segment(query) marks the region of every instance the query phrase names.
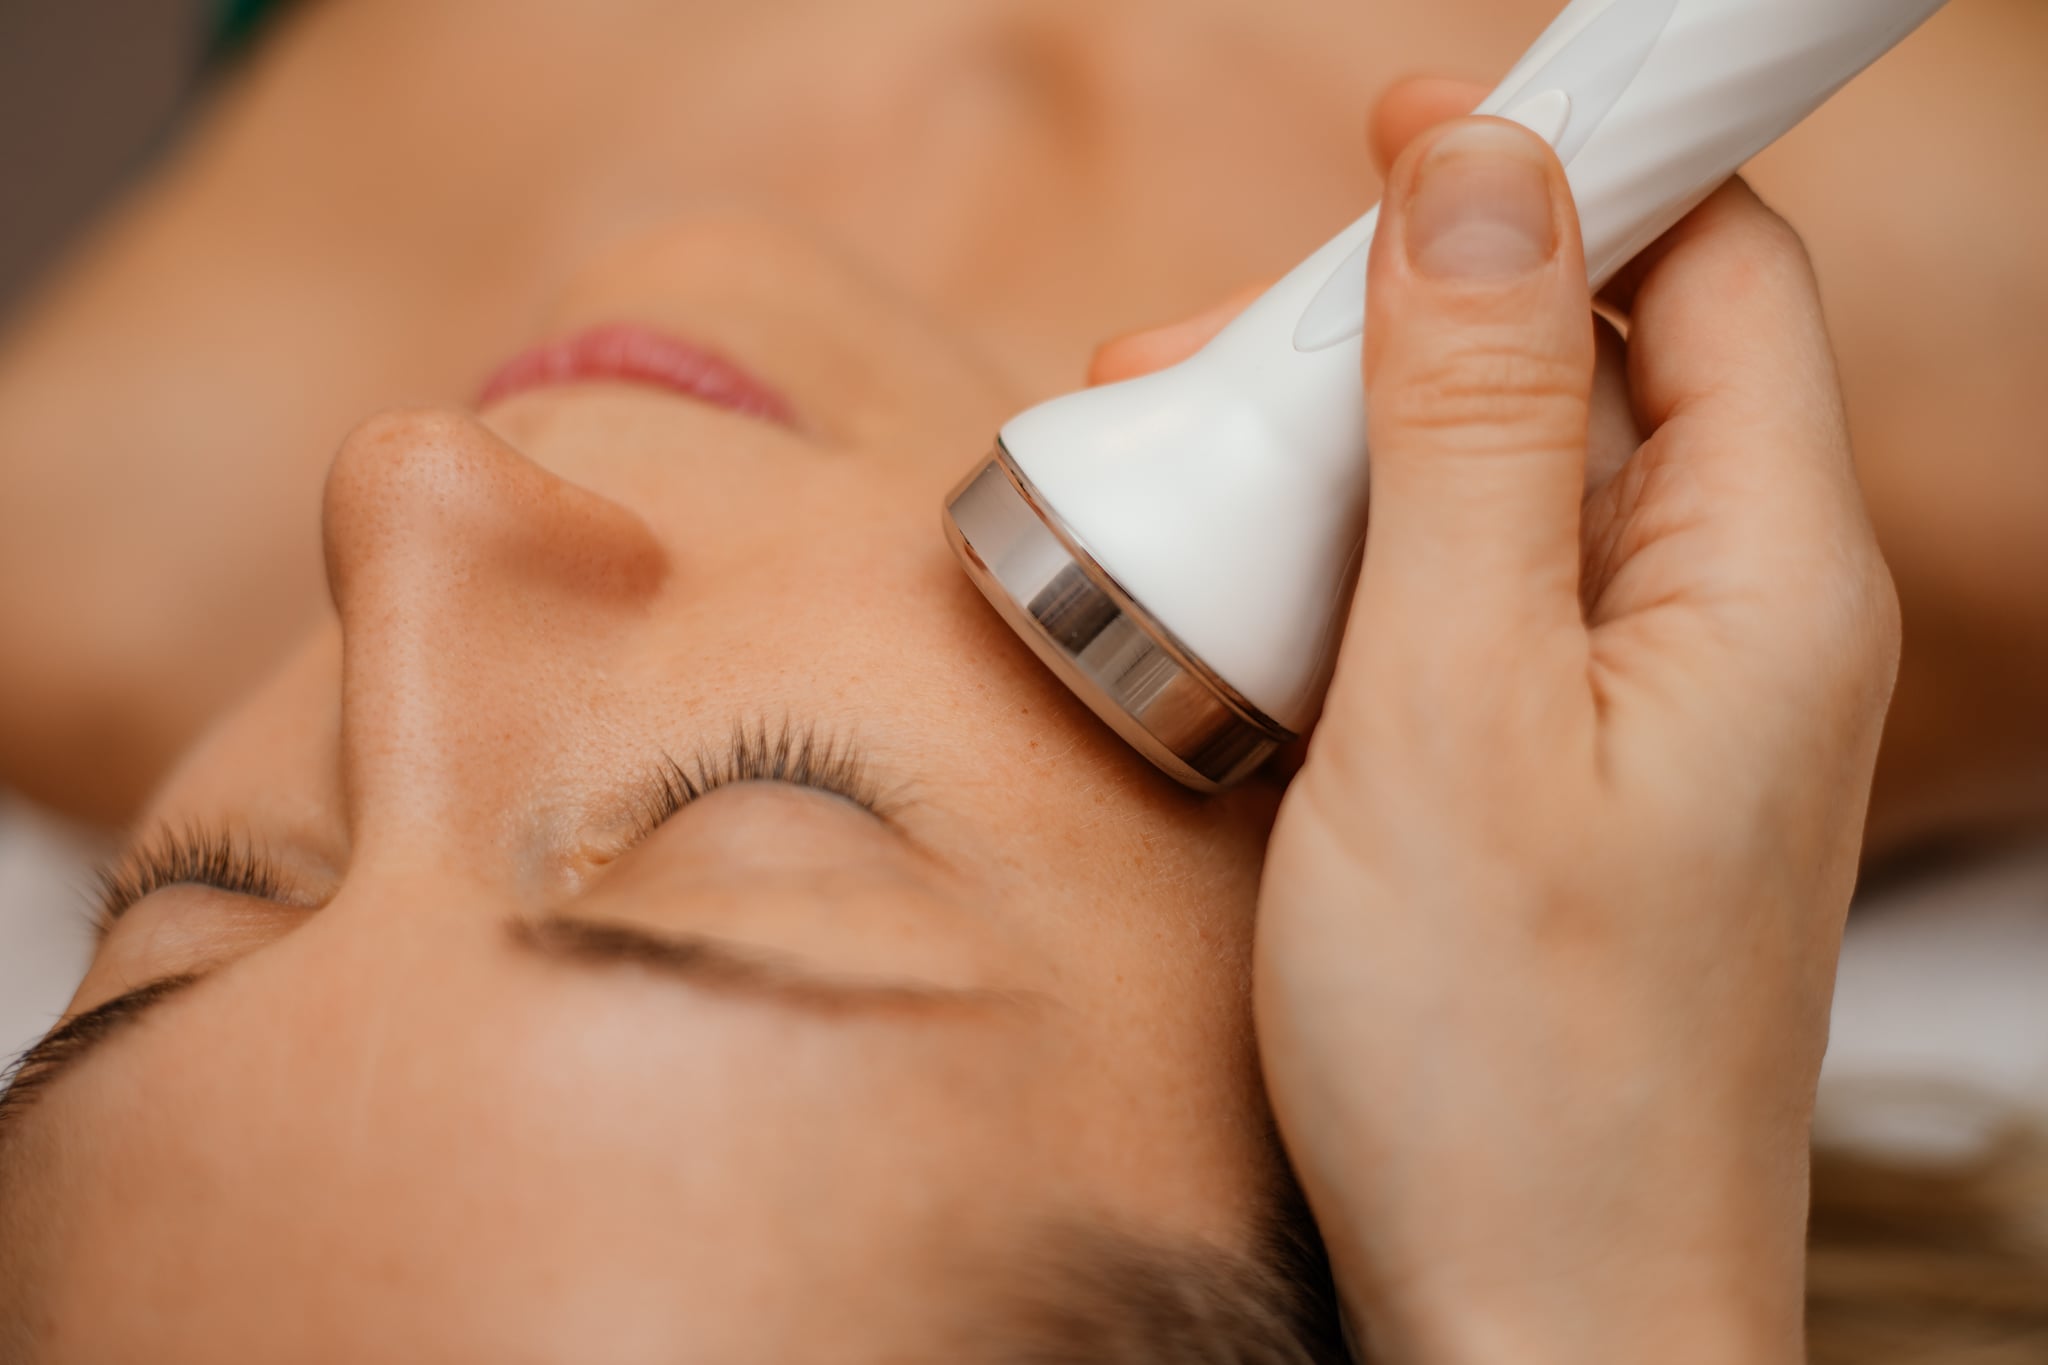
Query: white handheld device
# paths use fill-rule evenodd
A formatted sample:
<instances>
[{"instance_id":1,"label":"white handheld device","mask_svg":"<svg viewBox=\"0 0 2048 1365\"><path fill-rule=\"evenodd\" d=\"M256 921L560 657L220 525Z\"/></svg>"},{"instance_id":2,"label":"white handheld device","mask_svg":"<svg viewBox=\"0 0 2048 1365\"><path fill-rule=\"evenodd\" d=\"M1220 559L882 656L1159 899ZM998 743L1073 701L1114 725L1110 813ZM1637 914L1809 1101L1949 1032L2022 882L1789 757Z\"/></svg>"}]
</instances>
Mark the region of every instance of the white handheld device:
<instances>
[{"instance_id":1,"label":"white handheld device","mask_svg":"<svg viewBox=\"0 0 2048 1365\"><path fill-rule=\"evenodd\" d=\"M994 450L947 498L947 533L971 577L1028 644L1104 720L1169 774L1200 790L1237 782L1311 722L1326 688L1365 524L1367 469L1361 356L1368 254L1378 220L1376 208L1308 258L1186 362L1149 376L1067 395L1023 412L1002 429ZM1574 0L1478 110L1527 125L1558 151L1578 205L1592 283L1602 284L1751 158L1936 12L1945 0Z\"/></svg>"}]
</instances>

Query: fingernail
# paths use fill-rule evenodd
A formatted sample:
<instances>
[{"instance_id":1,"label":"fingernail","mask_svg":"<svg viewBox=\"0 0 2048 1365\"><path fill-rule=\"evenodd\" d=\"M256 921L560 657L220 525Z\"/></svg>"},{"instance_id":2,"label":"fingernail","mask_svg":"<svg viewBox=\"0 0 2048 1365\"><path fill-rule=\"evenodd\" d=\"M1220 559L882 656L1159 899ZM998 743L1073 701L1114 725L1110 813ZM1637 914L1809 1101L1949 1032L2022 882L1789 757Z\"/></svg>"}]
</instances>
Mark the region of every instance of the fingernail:
<instances>
[{"instance_id":1,"label":"fingernail","mask_svg":"<svg viewBox=\"0 0 2048 1365\"><path fill-rule=\"evenodd\" d=\"M1433 145L1420 168L1405 219L1409 257L1419 272L1444 279L1505 280L1528 274L1546 264L1557 249L1556 230L1543 151L1529 134L1497 122L1474 121L1452 128Z\"/></svg>"}]
</instances>

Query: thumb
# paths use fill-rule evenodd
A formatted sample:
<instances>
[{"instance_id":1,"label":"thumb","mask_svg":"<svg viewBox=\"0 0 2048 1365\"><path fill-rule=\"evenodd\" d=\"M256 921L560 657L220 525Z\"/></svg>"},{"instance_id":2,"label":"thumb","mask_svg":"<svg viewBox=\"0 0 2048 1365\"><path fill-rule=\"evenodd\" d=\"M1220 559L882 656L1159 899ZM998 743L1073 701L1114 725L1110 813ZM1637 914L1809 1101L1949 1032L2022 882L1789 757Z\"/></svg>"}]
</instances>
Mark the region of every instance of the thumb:
<instances>
[{"instance_id":1,"label":"thumb","mask_svg":"<svg viewBox=\"0 0 2048 1365\"><path fill-rule=\"evenodd\" d=\"M1579 527L1596 345L1578 225L1562 168L1545 143L1517 125L1494 119L1464 119L1424 136L1402 156L1391 176L1370 271L1365 363L1371 466L1371 523L1355 615L1379 615L1368 637L1429 647L1464 640L1490 653L1563 625L1579 626Z\"/></svg>"}]
</instances>

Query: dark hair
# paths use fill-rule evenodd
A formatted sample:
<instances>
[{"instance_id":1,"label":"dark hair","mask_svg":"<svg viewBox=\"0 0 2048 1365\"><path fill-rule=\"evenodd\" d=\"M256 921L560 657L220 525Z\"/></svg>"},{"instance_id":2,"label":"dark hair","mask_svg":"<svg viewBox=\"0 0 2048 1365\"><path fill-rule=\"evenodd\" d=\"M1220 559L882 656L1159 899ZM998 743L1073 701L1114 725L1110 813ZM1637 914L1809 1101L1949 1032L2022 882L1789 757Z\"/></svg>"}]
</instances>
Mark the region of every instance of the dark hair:
<instances>
[{"instance_id":1,"label":"dark hair","mask_svg":"<svg viewBox=\"0 0 2048 1365\"><path fill-rule=\"evenodd\" d=\"M1824 1146L1814 1153L1806 1315L1809 1365L2040 1365L2048 1360L2048 1132L2017 1124L1965 1160L1919 1164ZM1331 1365L1348 1360L1327 1260L1301 1200L1285 1197L1256 1258L1207 1248L1168 1248L1133 1237L1078 1231L1050 1244L1050 1260L1026 1275L1018 1345L993 1356L1002 1365Z\"/></svg>"},{"instance_id":2,"label":"dark hair","mask_svg":"<svg viewBox=\"0 0 2048 1365\"><path fill-rule=\"evenodd\" d=\"M1292 1199L1269 1222L1250 1254L1195 1243L1176 1245L1096 1227L1072 1227L1050 1236L1019 1265L1009 1266L999 1300L1006 1307L975 1333L984 1346L967 1357L1014 1365L1340 1365L1349 1360L1327 1262L1304 1204Z\"/></svg>"},{"instance_id":3,"label":"dark hair","mask_svg":"<svg viewBox=\"0 0 2048 1365\"><path fill-rule=\"evenodd\" d=\"M1836 1149L1815 1154L1807 1313L1810 1365L2035 1365L2048 1360L2048 1135L2017 1127L1968 1160L1939 1166L1899 1164ZM994 1298L970 1293L964 1357L1011 1365L1339 1365L1348 1359L1327 1261L1304 1202L1288 1187L1248 1253L1199 1244L1176 1245L1099 1227L1071 1226L1039 1240L1021 1260L999 1268ZM29 1319L17 1280L0 1286L0 1363L17 1365L30 1359Z\"/></svg>"}]
</instances>

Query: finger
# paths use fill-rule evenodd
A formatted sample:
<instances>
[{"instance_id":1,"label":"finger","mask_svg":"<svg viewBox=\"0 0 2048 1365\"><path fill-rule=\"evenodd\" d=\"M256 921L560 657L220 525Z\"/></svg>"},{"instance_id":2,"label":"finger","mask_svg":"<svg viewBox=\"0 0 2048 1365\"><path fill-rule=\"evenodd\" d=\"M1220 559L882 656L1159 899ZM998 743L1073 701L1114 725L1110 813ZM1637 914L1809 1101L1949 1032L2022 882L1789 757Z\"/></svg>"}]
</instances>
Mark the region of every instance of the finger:
<instances>
[{"instance_id":1,"label":"finger","mask_svg":"<svg viewBox=\"0 0 2048 1365\"><path fill-rule=\"evenodd\" d=\"M1240 289L1200 313L1172 323L1119 336L1099 346L1092 356L1088 372L1088 384L1097 386L1134 378L1174 365L1194 355L1270 286L1256 285Z\"/></svg>"},{"instance_id":2,"label":"finger","mask_svg":"<svg viewBox=\"0 0 2048 1365\"><path fill-rule=\"evenodd\" d=\"M1356 613L1387 613L1399 620L1385 635L1417 640L1459 631L1500 644L1578 622L1579 516L1584 487L1595 342L1578 228L1562 168L1548 146L1527 130L1499 120L1474 118L1425 136L1397 163L1370 268L1365 366L1371 472L1371 525Z\"/></svg>"},{"instance_id":3,"label":"finger","mask_svg":"<svg viewBox=\"0 0 2048 1365\"><path fill-rule=\"evenodd\" d=\"M1595 623L1615 622L1662 601L1713 601L1745 614L1744 655L1754 667L1778 666L1780 687L1853 684L1864 701L1888 688L1897 634L1895 603L1857 483L1838 380L1813 267L1799 236L1738 180L1726 185L1649 250L1623 278L1615 300L1630 306L1630 378L1638 419L1651 436L1642 456L1657 478L1632 481L1624 499L1604 498L1593 519L1620 532L1612 568L1596 575ZM1649 555L1644 546L1689 545L1689 552Z\"/></svg>"},{"instance_id":4,"label":"finger","mask_svg":"<svg viewBox=\"0 0 2048 1365\"><path fill-rule=\"evenodd\" d=\"M1484 99L1488 88L1476 82L1436 77L1421 77L1402 80L1391 87L1374 108L1368 135L1376 167L1385 175L1407 146L1428 129L1470 113Z\"/></svg>"},{"instance_id":5,"label":"finger","mask_svg":"<svg viewBox=\"0 0 2048 1365\"><path fill-rule=\"evenodd\" d=\"M1636 420L1628 373L1629 355L1627 342L1613 322L1596 314L1594 321L1597 356L1590 408L1586 489L1589 496L1609 484L1640 447L1645 436Z\"/></svg>"},{"instance_id":6,"label":"finger","mask_svg":"<svg viewBox=\"0 0 2048 1365\"><path fill-rule=\"evenodd\" d=\"M1618 281L1612 297L1630 313L1631 385L1639 423L1654 431L1684 413L1746 436L1701 444L1700 457L1770 473L1790 455L1826 460L1848 473L1848 445L1832 351L1812 263L1797 233L1739 180L1730 182L1650 248Z\"/></svg>"}]
</instances>

